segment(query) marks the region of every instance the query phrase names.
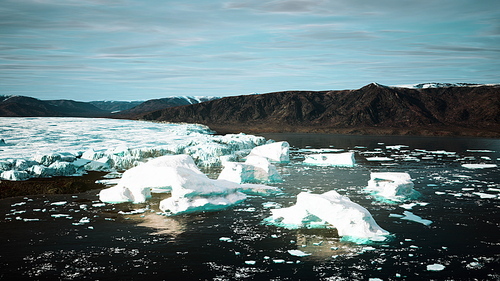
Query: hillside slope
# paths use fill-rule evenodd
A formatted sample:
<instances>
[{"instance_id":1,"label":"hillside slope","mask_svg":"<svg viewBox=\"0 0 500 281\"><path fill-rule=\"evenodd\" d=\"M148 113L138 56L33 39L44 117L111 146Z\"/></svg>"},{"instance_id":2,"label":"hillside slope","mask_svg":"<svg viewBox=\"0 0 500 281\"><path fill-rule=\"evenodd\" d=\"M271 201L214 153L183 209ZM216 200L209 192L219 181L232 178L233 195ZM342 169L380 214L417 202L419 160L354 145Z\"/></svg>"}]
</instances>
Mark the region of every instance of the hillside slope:
<instances>
[{"instance_id":1,"label":"hillside slope","mask_svg":"<svg viewBox=\"0 0 500 281\"><path fill-rule=\"evenodd\" d=\"M247 96L228 97L204 103L165 109L134 117L140 119L175 122L204 123L220 133L235 132L255 133L260 132L314 132L360 134L468 135L481 136L500 136L500 86L449 87L418 89L387 87L373 83L360 89L339 91L289 91Z\"/></svg>"}]
</instances>

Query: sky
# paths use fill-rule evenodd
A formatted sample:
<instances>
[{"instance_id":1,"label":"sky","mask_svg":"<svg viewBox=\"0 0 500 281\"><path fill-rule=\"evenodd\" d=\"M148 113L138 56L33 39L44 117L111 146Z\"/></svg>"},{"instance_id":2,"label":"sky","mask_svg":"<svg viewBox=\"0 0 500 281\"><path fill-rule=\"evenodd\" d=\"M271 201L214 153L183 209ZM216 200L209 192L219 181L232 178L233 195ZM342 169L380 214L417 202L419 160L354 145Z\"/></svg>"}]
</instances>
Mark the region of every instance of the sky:
<instances>
[{"instance_id":1,"label":"sky","mask_svg":"<svg viewBox=\"0 0 500 281\"><path fill-rule=\"evenodd\" d=\"M143 100L172 96L229 96L289 90L333 90L356 89L373 82L388 85L402 85L433 82L500 83L500 0L276 0L272 1L220 0L0 0L0 95L24 95L41 99L106 100Z\"/></svg>"}]
</instances>

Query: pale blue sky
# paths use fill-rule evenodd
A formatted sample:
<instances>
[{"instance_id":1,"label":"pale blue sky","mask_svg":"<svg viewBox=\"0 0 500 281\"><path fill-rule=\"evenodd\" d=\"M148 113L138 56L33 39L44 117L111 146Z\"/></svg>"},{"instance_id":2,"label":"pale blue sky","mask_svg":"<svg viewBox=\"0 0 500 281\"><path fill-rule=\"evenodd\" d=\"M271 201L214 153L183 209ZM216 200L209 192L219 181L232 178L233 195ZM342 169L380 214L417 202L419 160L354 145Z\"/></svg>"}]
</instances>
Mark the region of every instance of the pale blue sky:
<instances>
[{"instance_id":1,"label":"pale blue sky","mask_svg":"<svg viewBox=\"0 0 500 281\"><path fill-rule=\"evenodd\" d=\"M225 96L288 90L329 90L356 89L372 82L388 85L412 84L430 82L500 83L500 0L335 0L278 0L274 1L222 0L171 1L149 0L0 0L0 94L26 95L42 99L109 100L140 100L181 95Z\"/></svg>"}]
</instances>

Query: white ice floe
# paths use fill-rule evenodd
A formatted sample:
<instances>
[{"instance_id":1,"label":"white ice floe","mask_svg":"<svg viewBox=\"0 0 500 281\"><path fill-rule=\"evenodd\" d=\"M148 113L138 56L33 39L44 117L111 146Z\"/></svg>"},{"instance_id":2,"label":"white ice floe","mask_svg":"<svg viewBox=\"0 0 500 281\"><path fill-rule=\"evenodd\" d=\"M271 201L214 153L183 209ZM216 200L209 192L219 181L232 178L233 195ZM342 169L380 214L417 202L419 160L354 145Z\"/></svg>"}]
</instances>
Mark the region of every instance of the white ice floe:
<instances>
[{"instance_id":1,"label":"white ice floe","mask_svg":"<svg viewBox=\"0 0 500 281\"><path fill-rule=\"evenodd\" d=\"M429 264L431 265L427 265L427 267L426 267L428 271L441 271L445 269L445 266L441 264Z\"/></svg>"},{"instance_id":2,"label":"white ice floe","mask_svg":"<svg viewBox=\"0 0 500 281\"><path fill-rule=\"evenodd\" d=\"M288 142L284 141L280 142L271 143L255 147L251 150L250 155L253 156L258 156L266 158L270 161L273 162L286 163L290 161L289 155L289 151L290 147Z\"/></svg>"},{"instance_id":3,"label":"white ice floe","mask_svg":"<svg viewBox=\"0 0 500 281\"><path fill-rule=\"evenodd\" d=\"M398 172L375 172L371 173L366 190L372 192L376 195L387 199L397 201L401 201L408 197L414 195L414 184L412 181L411 177L408 173Z\"/></svg>"},{"instance_id":4,"label":"white ice floe","mask_svg":"<svg viewBox=\"0 0 500 281\"><path fill-rule=\"evenodd\" d=\"M315 154L305 155L305 159L303 163L308 165L327 166L338 166L351 167L355 166L354 152L347 152L343 153L327 153Z\"/></svg>"},{"instance_id":5,"label":"white ice floe","mask_svg":"<svg viewBox=\"0 0 500 281\"><path fill-rule=\"evenodd\" d=\"M244 163L232 162L224 162L224 168L219 175L218 179L231 181L237 183L264 183L281 182L282 179L275 166L271 164L266 158L258 156L248 156Z\"/></svg>"},{"instance_id":6,"label":"white ice floe","mask_svg":"<svg viewBox=\"0 0 500 281\"><path fill-rule=\"evenodd\" d=\"M404 211L403 214L403 215L405 215L400 218L404 220L412 221L426 225L428 225L432 224L432 221L430 220L424 219L408 211Z\"/></svg>"},{"instance_id":7,"label":"white ice floe","mask_svg":"<svg viewBox=\"0 0 500 281\"><path fill-rule=\"evenodd\" d=\"M498 166L495 164L462 164L462 167L470 169L482 169L491 168L495 168Z\"/></svg>"},{"instance_id":8,"label":"white ice floe","mask_svg":"<svg viewBox=\"0 0 500 281\"><path fill-rule=\"evenodd\" d=\"M155 123L142 121L83 118L18 118L4 117L1 122L0 133L9 145L3 146L0 156L0 178L10 180L25 180L29 178L42 177L80 175L85 171L97 171L123 170L131 168L151 158L167 155L186 154L192 156L197 164L203 166L214 166L222 164L221 157L233 159L246 156L250 150L255 147L266 143L266 138L242 134L215 135L207 126L192 124Z\"/></svg>"},{"instance_id":9,"label":"white ice floe","mask_svg":"<svg viewBox=\"0 0 500 281\"><path fill-rule=\"evenodd\" d=\"M314 194L303 192L298 195L296 204L291 207L271 210L272 216L266 219L266 223L293 229L298 228L307 228L321 226L328 226L336 228L340 236L378 240L386 239L382 236L388 235L389 233L377 225L371 214L363 207L353 202L348 198L339 194L335 191L330 191L322 194Z\"/></svg>"},{"instance_id":10,"label":"white ice floe","mask_svg":"<svg viewBox=\"0 0 500 281\"><path fill-rule=\"evenodd\" d=\"M294 250L288 250L288 252L290 255L300 257L308 256L312 255L310 253L306 253L300 250L296 250L296 249Z\"/></svg>"},{"instance_id":11,"label":"white ice floe","mask_svg":"<svg viewBox=\"0 0 500 281\"><path fill-rule=\"evenodd\" d=\"M392 158L386 157L377 156L373 157L367 157L366 159L367 161L376 162L383 162L394 161L394 159Z\"/></svg>"}]
</instances>

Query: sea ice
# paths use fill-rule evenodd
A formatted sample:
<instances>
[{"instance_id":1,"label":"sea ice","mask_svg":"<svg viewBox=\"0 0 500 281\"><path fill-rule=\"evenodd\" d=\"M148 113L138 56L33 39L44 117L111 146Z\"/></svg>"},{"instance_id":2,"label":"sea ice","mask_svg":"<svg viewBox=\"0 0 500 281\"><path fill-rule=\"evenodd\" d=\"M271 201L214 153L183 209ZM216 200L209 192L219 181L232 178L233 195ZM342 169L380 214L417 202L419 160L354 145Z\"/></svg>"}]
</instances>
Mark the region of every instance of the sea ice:
<instances>
[{"instance_id":1,"label":"sea ice","mask_svg":"<svg viewBox=\"0 0 500 281\"><path fill-rule=\"evenodd\" d=\"M366 160L368 161L375 162L379 162L394 161L394 159L392 158L386 157L377 156L373 157L367 157Z\"/></svg>"},{"instance_id":2,"label":"sea ice","mask_svg":"<svg viewBox=\"0 0 500 281\"><path fill-rule=\"evenodd\" d=\"M329 153L315 154L305 155L305 159L303 163L308 165L329 166L340 166L351 167L355 166L354 152L347 152L343 153Z\"/></svg>"},{"instance_id":3,"label":"sea ice","mask_svg":"<svg viewBox=\"0 0 500 281\"><path fill-rule=\"evenodd\" d=\"M491 168L495 168L498 166L495 164L462 164L462 167L470 169L480 169Z\"/></svg>"},{"instance_id":4,"label":"sea ice","mask_svg":"<svg viewBox=\"0 0 500 281\"><path fill-rule=\"evenodd\" d=\"M267 158L262 157L258 156L248 156L244 163L231 162L227 162L223 164L224 168L217 179L231 181L237 183L267 183L278 182L282 181L282 179L274 165L270 164Z\"/></svg>"},{"instance_id":5,"label":"sea ice","mask_svg":"<svg viewBox=\"0 0 500 281\"><path fill-rule=\"evenodd\" d=\"M363 207L353 202L348 198L339 194L335 191L329 191L322 194L314 194L302 192L298 195L296 204L291 207L271 210L272 216L264 220L268 223L289 228L293 228L310 227L318 224L318 220L324 226L330 225L336 228L340 236L346 236L358 238L378 239L382 236L388 235L389 233L377 225L370 213Z\"/></svg>"},{"instance_id":6,"label":"sea ice","mask_svg":"<svg viewBox=\"0 0 500 281\"><path fill-rule=\"evenodd\" d=\"M250 155L253 156L258 156L267 158L270 162L288 163L290 161L289 156L289 150L290 146L289 146L288 142L282 141L284 142L279 142L271 143L255 147L251 150Z\"/></svg>"},{"instance_id":7,"label":"sea ice","mask_svg":"<svg viewBox=\"0 0 500 281\"><path fill-rule=\"evenodd\" d=\"M35 177L65 176L82 174L84 170L91 171L100 171L123 170L129 169L149 159L167 155L187 154L193 157L197 164L203 166L216 166L221 165L223 159L232 159L237 160L241 157L245 156L255 147L266 143L266 138L242 134L215 135L207 126L192 124L172 124L125 120L82 118L13 118L7 117L3 119L0 135L8 137L9 145L3 147L0 156L0 178L10 180L24 180Z\"/></svg>"},{"instance_id":8,"label":"sea ice","mask_svg":"<svg viewBox=\"0 0 500 281\"><path fill-rule=\"evenodd\" d=\"M427 265L427 270L430 271L441 271L445 269L445 266L440 264L429 264L431 265Z\"/></svg>"},{"instance_id":9,"label":"sea ice","mask_svg":"<svg viewBox=\"0 0 500 281\"><path fill-rule=\"evenodd\" d=\"M312 255L310 253L306 253L300 250L288 250L288 252L290 255L300 257L308 256Z\"/></svg>"},{"instance_id":10,"label":"sea ice","mask_svg":"<svg viewBox=\"0 0 500 281\"><path fill-rule=\"evenodd\" d=\"M432 224L432 222L431 220L423 219L420 217L416 215L411 212L408 211L404 211L403 214L404 216L400 219L412 221L426 225L428 225Z\"/></svg>"},{"instance_id":11,"label":"sea ice","mask_svg":"<svg viewBox=\"0 0 500 281\"><path fill-rule=\"evenodd\" d=\"M414 185L409 174L400 172L374 172L376 173L371 173L366 190L373 192L377 196L385 198L396 201L400 201L414 194Z\"/></svg>"}]
</instances>

